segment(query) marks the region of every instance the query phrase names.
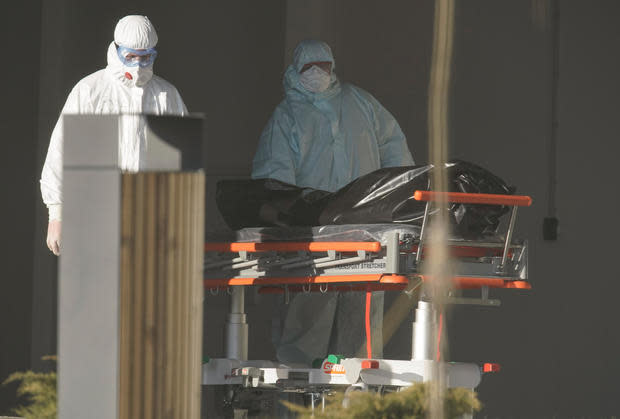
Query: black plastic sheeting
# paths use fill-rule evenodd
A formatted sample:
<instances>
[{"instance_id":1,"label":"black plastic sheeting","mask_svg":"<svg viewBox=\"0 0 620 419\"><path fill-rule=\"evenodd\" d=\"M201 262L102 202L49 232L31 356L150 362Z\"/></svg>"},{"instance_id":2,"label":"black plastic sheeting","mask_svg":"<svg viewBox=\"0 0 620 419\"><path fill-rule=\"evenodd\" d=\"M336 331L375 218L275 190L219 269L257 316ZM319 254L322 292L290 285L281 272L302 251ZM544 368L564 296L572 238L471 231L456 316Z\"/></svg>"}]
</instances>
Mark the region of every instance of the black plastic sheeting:
<instances>
[{"instance_id":1,"label":"black plastic sheeting","mask_svg":"<svg viewBox=\"0 0 620 419\"><path fill-rule=\"evenodd\" d=\"M334 193L291 185L272 179L240 180L223 180L217 183L216 199L219 210L228 226L234 230L249 227L263 227L316 226L320 225L398 223L421 225L426 203L412 199L415 190L429 190L432 165L381 168L359 178ZM465 161L454 160L446 164L450 192L500 194L514 194L516 189L484 168ZM456 234L466 238L473 238L495 233L502 215L509 211L505 206L473 204L459 204L451 203L449 212Z\"/></svg>"}]
</instances>

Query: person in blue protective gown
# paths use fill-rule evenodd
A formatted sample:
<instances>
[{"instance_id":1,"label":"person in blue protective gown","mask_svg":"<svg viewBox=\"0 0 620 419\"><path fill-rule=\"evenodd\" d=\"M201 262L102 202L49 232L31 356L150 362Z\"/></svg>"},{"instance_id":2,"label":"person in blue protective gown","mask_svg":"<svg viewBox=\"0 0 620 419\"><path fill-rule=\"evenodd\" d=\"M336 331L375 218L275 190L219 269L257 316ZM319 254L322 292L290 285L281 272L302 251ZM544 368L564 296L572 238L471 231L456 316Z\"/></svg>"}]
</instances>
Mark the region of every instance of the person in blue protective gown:
<instances>
[{"instance_id":1,"label":"person in blue protective gown","mask_svg":"<svg viewBox=\"0 0 620 419\"><path fill-rule=\"evenodd\" d=\"M271 178L302 187L310 187L333 192L359 177L380 168L414 164L403 133L394 117L369 93L348 83L340 83L334 71L335 62L329 47L325 42L310 40L301 42L295 50L293 64L287 68L284 79L285 98L277 107L262 134L253 163L252 178Z\"/></svg>"},{"instance_id":2,"label":"person in blue protective gown","mask_svg":"<svg viewBox=\"0 0 620 419\"><path fill-rule=\"evenodd\" d=\"M403 133L394 117L369 93L348 83L341 83L335 73L335 61L330 48L326 43L315 40L305 40L295 48L293 63L287 68L284 78L285 98L276 108L262 133L253 162L252 178L271 178L298 186L330 191L335 191L361 176L381 168L415 164ZM316 359L321 359L331 353L354 357L366 343L364 320L365 292L319 294L296 294L288 305L282 306L274 320L274 342L278 359L284 363L309 365ZM372 297L371 316L373 357L382 357L383 292L374 292Z\"/></svg>"}]
</instances>

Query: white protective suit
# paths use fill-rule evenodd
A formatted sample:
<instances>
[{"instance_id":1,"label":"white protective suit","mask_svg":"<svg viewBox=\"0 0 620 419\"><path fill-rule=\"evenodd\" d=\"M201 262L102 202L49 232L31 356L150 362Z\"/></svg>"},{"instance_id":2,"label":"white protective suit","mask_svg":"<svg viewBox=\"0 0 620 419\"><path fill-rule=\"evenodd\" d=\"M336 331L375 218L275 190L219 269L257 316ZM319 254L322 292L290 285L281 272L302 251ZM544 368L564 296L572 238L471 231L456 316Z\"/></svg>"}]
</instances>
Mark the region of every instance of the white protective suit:
<instances>
[{"instance_id":1,"label":"white protective suit","mask_svg":"<svg viewBox=\"0 0 620 419\"><path fill-rule=\"evenodd\" d=\"M136 68L125 67L121 61L113 41L108 48L107 59L107 67L92 74L79 81L68 96L52 135L40 182L43 200L49 210L49 220L60 220L62 200L63 136L63 114L163 114L186 115L187 109L178 91L173 85L161 78L152 74L152 66L136 77ZM127 116L121 119L121 130L119 148L120 167L125 170L136 171L140 169L142 161L141 157L146 147L144 119L137 116ZM157 36L146 16L128 16L120 20L115 31L115 43L129 48L142 49L153 48L157 41ZM127 77L128 72L132 75L132 80Z\"/></svg>"}]
</instances>

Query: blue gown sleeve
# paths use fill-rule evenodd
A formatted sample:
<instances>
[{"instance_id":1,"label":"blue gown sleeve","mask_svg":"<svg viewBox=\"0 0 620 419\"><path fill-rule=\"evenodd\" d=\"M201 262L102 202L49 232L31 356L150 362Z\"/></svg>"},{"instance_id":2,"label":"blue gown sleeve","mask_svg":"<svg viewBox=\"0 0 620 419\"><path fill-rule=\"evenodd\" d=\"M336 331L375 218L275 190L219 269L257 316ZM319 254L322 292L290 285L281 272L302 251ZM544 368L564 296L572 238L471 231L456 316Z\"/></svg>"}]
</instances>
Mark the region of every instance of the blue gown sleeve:
<instances>
[{"instance_id":1,"label":"blue gown sleeve","mask_svg":"<svg viewBox=\"0 0 620 419\"><path fill-rule=\"evenodd\" d=\"M296 185L296 158L297 154L294 150L293 146L294 142L294 121L280 105L276 109L268 122L261 135L256 153L253 162L253 168L251 178L256 179L267 178L276 179L289 184Z\"/></svg>"}]
</instances>

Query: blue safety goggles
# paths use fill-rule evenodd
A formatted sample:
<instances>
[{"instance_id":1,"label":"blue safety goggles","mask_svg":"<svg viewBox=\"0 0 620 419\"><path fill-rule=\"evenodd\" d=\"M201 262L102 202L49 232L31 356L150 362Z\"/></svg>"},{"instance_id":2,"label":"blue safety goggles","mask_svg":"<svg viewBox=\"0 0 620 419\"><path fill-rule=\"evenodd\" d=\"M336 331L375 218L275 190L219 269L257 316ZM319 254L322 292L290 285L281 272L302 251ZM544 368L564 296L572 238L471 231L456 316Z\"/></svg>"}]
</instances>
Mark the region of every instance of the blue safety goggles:
<instances>
[{"instance_id":1,"label":"blue safety goggles","mask_svg":"<svg viewBox=\"0 0 620 419\"><path fill-rule=\"evenodd\" d=\"M148 49L144 50L138 50L125 47L121 46L117 46L117 53L119 58L124 65L130 67L137 67L135 66L146 67L152 65L157 55L157 51L153 48Z\"/></svg>"}]
</instances>

